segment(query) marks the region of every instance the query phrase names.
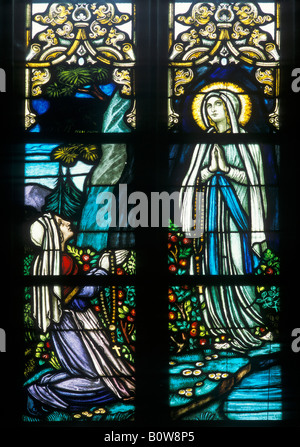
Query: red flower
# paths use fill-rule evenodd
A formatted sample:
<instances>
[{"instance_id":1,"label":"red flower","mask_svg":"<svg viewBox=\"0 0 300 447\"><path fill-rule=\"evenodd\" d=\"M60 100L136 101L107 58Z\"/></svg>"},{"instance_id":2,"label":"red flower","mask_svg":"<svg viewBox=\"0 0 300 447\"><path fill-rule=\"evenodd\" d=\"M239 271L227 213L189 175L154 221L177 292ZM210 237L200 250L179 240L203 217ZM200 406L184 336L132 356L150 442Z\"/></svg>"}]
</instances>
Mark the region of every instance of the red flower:
<instances>
[{"instance_id":1,"label":"red flower","mask_svg":"<svg viewBox=\"0 0 300 447\"><path fill-rule=\"evenodd\" d=\"M181 259L180 258L179 263L182 267L186 267L187 263L187 260L183 258L184 259Z\"/></svg>"},{"instance_id":2,"label":"red flower","mask_svg":"<svg viewBox=\"0 0 300 447\"><path fill-rule=\"evenodd\" d=\"M90 270L90 265L88 264L83 264L83 268L82 266L83 271L85 271L85 272Z\"/></svg>"},{"instance_id":3,"label":"red flower","mask_svg":"<svg viewBox=\"0 0 300 447\"><path fill-rule=\"evenodd\" d=\"M83 254L85 255L82 255L82 259L84 262L88 262L90 258L91 257L87 254Z\"/></svg>"},{"instance_id":4,"label":"red flower","mask_svg":"<svg viewBox=\"0 0 300 447\"><path fill-rule=\"evenodd\" d=\"M119 299L123 299L125 294L123 290L118 290L118 297Z\"/></svg>"},{"instance_id":5,"label":"red flower","mask_svg":"<svg viewBox=\"0 0 300 447\"><path fill-rule=\"evenodd\" d=\"M173 294L169 294L169 302L173 303L176 301L176 297L175 294L171 293Z\"/></svg>"},{"instance_id":6,"label":"red flower","mask_svg":"<svg viewBox=\"0 0 300 447\"><path fill-rule=\"evenodd\" d=\"M174 272L178 271L177 270L177 267L173 264L172 263L169 267L169 271Z\"/></svg>"},{"instance_id":7,"label":"red flower","mask_svg":"<svg viewBox=\"0 0 300 447\"><path fill-rule=\"evenodd\" d=\"M197 329L196 328L192 328L190 331L190 333L191 337L195 337L197 334Z\"/></svg>"}]
</instances>

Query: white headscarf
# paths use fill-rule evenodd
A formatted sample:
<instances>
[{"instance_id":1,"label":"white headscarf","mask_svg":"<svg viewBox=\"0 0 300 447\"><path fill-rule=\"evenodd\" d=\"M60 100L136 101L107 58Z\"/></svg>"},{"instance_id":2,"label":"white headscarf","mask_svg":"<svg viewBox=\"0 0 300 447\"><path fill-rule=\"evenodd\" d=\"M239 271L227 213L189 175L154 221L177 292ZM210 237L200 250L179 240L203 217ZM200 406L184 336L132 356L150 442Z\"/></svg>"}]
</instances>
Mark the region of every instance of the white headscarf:
<instances>
[{"instance_id":1,"label":"white headscarf","mask_svg":"<svg viewBox=\"0 0 300 447\"><path fill-rule=\"evenodd\" d=\"M254 144L237 144L236 146L239 154L244 164L250 188L249 187L250 200L251 244L252 248L257 255L261 255L259 244L263 243L266 239L264 231L264 217L266 214L266 201L263 169L260 149L258 145ZM188 171L183 181L180 193L181 218L182 228L184 232L192 234L192 230L194 225L193 216L194 199L195 195L197 178L205 156L208 151L210 151L212 144L197 144L194 151ZM239 127L238 118L239 110L240 106L237 98L233 93L226 90L217 90L209 92L203 101L202 110L202 115L204 123L209 127L206 108L207 101L212 96L221 98L225 104L230 121L231 129L231 133L244 133L245 131ZM208 132L213 130L211 127Z\"/></svg>"},{"instance_id":2,"label":"white headscarf","mask_svg":"<svg viewBox=\"0 0 300 447\"><path fill-rule=\"evenodd\" d=\"M33 276L46 276L50 277L61 274L61 246L58 228L54 219L50 214L44 214L31 225L30 232L32 242L37 246L42 248L42 253L38 255L34 263L33 272ZM39 328L46 332L51 322L59 323L62 314L61 303L61 286L45 285L33 286L33 316L36 321Z\"/></svg>"}]
</instances>

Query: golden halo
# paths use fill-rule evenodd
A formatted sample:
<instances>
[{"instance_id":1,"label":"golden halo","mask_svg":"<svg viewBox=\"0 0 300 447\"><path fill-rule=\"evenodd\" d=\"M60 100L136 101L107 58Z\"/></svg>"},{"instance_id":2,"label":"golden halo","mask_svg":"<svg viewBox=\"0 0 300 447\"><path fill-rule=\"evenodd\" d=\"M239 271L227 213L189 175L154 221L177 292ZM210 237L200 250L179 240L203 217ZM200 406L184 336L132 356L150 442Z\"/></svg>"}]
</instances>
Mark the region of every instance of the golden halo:
<instances>
[{"instance_id":1,"label":"golden halo","mask_svg":"<svg viewBox=\"0 0 300 447\"><path fill-rule=\"evenodd\" d=\"M252 110L252 104L249 95L245 93L243 89L237 85L229 82L216 82L203 87L198 93L193 100L192 105L192 113L193 117L198 125L204 130L208 129L203 121L201 110L202 112L202 103L206 93L216 90L227 90L234 93L237 93L237 97L239 98L241 107L240 114L238 118L239 124L244 127L248 122L250 118Z\"/></svg>"}]
</instances>

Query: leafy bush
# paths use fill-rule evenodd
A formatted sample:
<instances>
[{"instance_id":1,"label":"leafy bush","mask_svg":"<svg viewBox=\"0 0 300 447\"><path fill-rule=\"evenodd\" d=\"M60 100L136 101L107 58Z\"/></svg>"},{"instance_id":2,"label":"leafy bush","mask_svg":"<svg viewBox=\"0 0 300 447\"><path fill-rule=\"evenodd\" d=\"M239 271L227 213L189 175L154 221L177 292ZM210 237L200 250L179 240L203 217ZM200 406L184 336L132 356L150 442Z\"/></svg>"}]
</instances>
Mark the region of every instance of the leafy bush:
<instances>
[{"instance_id":1,"label":"leafy bush","mask_svg":"<svg viewBox=\"0 0 300 447\"><path fill-rule=\"evenodd\" d=\"M280 291L279 287L275 285L258 287L257 286L257 291L258 295L257 302L261 305L263 309L271 310L275 312L279 312L280 308ZM260 263L255 272L256 275L266 275L271 276L280 274L280 261L278 256L269 249L267 249L263 254Z\"/></svg>"},{"instance_id":2,"label":"leafy bush","mask_svg":"<svg viewBox=\"0 0 300 447\"><path fill-rule=\"evenodd\" d=\"M87 272L96 267L100 257L100 254L95 251L92 249L87 247L83 248L78 247L69 245L67 245L67 253L73 257L76 261L76 262L79 267L83 272Z\"/></svg>"},{"instance_id":3,"label":"leafy bush","mask_svg":"<svg viewBox=\"0 0 300 447\"><path fill-rule=\"evenodd\" d=\"M280 273L280 261L278 256L269 249L268 249L263 252L261 260L259 265L256 269L255 274L258 275L279 275Z\"/></svg>"},{"instance_id":4,"label":"leafy bush","mask_svg":"<svg viewBox=\"0 0 300 447\"><path fill-rule=\"evenodd\" d=\"M184 233L181 232L180 229L171 222L170 223L169 227L168 240L168 259L169 271L173 274L182 275L187 273L189 266L189 259L193 251L192 243L191 239L185 237Z\"/></svg>"},{"instance_id":5,"label":"leafy bush","mask_svg":"<svg viewBox=\"0 0 300 447\"><path fill-rule=\"evenodd\" d=\"M198 296L198 292L195 287L183 286L174 286L169 289L169 329L171 344L171 351L176 350L177 353L186 350L190 350L197 349L202 346L206 346L209 342L208 333L205 327L201 322L201 306Z\"/></svg>"},{"instance_id":6,"label":"leafy bush","mask_svg":"<svg viewBox=\"0 0 300 447\"><path fill-rule=\"evenodd\" d=\"M25 256L24 261L24 276L29 276L30 274L31 267L33 259L34 259L34 255L32 254L28 254L30 255Z\"/></svg>"}]
</instances>

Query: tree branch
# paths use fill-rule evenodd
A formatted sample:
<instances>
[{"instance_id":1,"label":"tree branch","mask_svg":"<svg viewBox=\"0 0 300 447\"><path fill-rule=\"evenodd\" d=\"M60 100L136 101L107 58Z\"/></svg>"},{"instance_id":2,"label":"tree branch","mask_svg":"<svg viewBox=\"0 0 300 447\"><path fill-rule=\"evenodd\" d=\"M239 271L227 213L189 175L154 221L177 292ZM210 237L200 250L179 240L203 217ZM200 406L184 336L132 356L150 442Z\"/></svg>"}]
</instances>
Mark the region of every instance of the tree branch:
<instances>
[{"instance_id":1,"label":"tree branch","mask_svg":"<svg viewBox=\"0 0 300 447\"><path fill-rule=\"evenodd\" d=\"M127 333L127 323L124 324L123 320L120 319L120 326L125 339L127 343L132 350L133 351L135 351L135 347L131 344Z\"/></svg>"},{"instance_id":2,"label":"tree branch","mask_svg":"<svg viewBox=\"0 0 300 447\"><path fill-rule=\"evenodd\" d=\"M81 93L85 93L90 95L102 101L107 100L108 97L104 93L100 91L97 85L98 84L92 84L92 86L88 88L83 87L79 87L78 86L77 91Z\"/></svg>"}]
</instances>

